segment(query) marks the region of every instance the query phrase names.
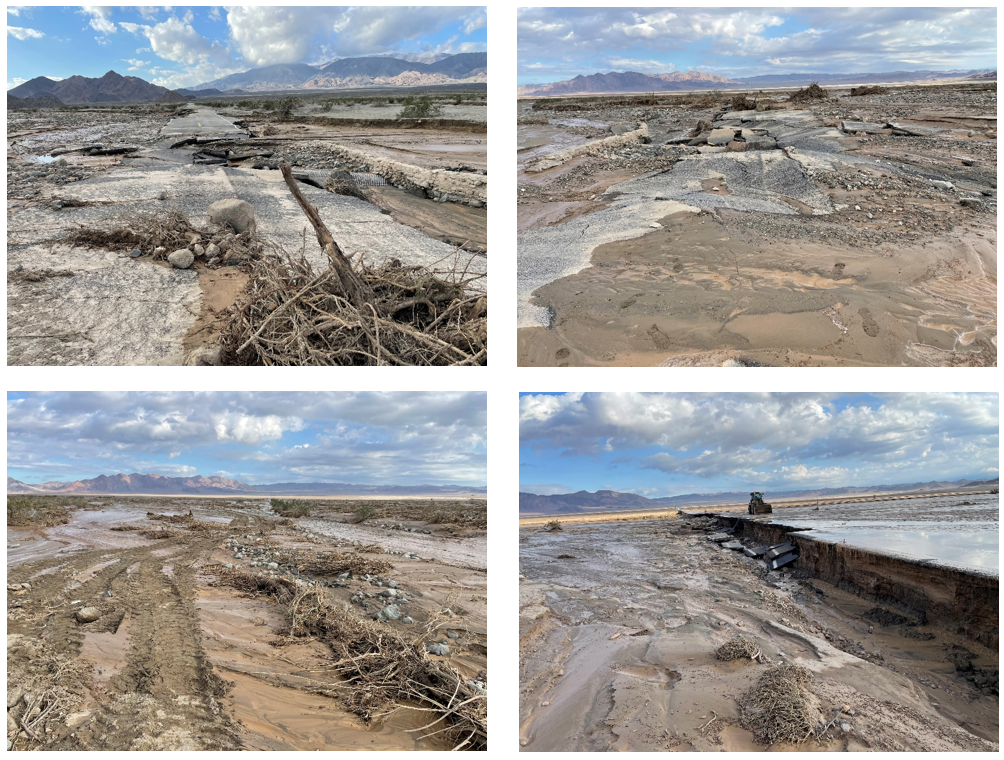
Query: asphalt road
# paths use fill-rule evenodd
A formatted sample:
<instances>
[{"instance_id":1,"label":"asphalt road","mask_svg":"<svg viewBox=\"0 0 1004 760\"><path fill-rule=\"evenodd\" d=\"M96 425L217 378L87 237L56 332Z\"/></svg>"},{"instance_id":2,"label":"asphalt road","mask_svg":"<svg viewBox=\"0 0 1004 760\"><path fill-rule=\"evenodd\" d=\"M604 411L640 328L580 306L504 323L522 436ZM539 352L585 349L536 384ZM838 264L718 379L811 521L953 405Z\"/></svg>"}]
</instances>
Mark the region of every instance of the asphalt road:
<instances>
[{"instance_id":1,"label":"asphalt road","mask_svg":"<svg viewBox=\"0 0 1004 760\"><path fill-rule=\"evenodd\" d=\"M245 131L235 126L233 122L221 116L208 108L201 108L194 114L174 119L162 129L163 136L185 136L234 135L246 135Z\"/></svg>"}]
</instances>

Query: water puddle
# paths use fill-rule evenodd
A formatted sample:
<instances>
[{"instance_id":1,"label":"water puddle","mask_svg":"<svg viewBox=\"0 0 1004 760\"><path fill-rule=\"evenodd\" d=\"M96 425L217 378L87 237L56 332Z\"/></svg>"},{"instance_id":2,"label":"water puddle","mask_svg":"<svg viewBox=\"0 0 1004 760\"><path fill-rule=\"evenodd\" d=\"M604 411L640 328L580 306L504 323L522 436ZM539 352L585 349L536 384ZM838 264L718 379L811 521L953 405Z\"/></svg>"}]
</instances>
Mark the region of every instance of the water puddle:
<instances>
[{"instance_id":1,"label":"water puddle","mask_svg":"<svg viewBox=\"0 0 1004 760\"><path fill-rule=\"evenodd\" d=\"M94 678L100 682L106 682L112 677L120 672L126 661L126 656L130 646L130 639L128 632L131 623L127 617L119 626L116 632L88 632L84 634L84 640L81 646L81 657L94 663Z\"/></svg>"}]
</instances>

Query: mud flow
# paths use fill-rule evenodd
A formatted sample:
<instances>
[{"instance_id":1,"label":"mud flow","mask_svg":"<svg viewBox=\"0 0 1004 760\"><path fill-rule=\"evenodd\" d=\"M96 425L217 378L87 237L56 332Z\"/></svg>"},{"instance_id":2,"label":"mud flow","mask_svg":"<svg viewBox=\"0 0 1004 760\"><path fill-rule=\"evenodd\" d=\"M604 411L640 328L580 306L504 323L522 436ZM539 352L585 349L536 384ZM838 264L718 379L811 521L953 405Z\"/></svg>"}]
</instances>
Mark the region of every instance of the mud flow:
<instances>
[{"instance_id":1,"label":"mud flow","mask_svg":"<svg viewBox=\"0 0 1004 760\"><path fill-rule=\"evenodd\" d=\"M521 100L518 109L518 362L528 366L996 366L996 324L996 85L959 82L934 86L903 85L864 95L834 87L817 98L792 102L785 92L761 92L756 99L721 93L635 97L546 98Z\"/></svg>"},{"instance_id":2,"label":"mud flow","mask_svg":"<svg viewBox=\"0 0 1004 760\"><path fill-rule=\"evenodd\" d=\"M42 523L8 527L8 609L7 626L8 750L421 750L482 749L486 744L487 674L485 502L371 502L365 521L335 501L313 506L310 516L291 518L273 514L267 502L137 497L111 500L71 508Z\"/></svg>"},{"instance_id":3,"label":"mud flow","mask_svg":"<svg viewBox=\"0 0 1004 760\"><path fill-rule=\"evenodd\" d=\"M716 518L686 517L573 525L554 530L533 526L520 529L520 743L523 751L998 751L997 650L899 613L893 605L867 600L820 580L799 578L787 571L768 572L763 563L707 540L722 527Z\"/></svg>"}]
</instances>

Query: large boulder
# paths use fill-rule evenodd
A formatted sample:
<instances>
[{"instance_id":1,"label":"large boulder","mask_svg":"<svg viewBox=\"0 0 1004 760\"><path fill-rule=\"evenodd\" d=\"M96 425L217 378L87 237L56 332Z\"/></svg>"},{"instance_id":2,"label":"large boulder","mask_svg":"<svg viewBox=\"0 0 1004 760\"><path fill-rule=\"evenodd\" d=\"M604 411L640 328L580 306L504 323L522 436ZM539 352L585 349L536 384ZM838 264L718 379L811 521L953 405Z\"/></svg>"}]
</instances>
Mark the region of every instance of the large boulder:
<instances>
[{"instance_id":1,"label":"large boulder","mask_svg":"<svg viewBox=\"0 0 1004 760\"><path fill-rule=\"evenodd\" d=\"M718 128L712 130L707 139L708 144L714 146L726 146L735 139L735 130L730 128Z\"/></svg>"},{"instance_id":2,"label":"large boulder","mask_svg":"<svg viewBox=\"0 0 1004 760\"><path fill-rule=\"evenodd\" d=\"M255 227L255 221L253 209L250 204L245 201L237 199L225 199L212 203L207 212L209 222L213 224L224 225L238 233L242 233Z\"/></svg>"},{"instance_id":3,"label":"large boulder","mask_svg":"<svg viewBox=\"0 0 1004 760\"><path fill-rule=\"evenodd\" d=\"M168 255L167 260L173 267L181 269L186 269L190 267L194 261L195 256L192 251L185 249L179 249Z\"/></svg>"},{"instance_id":4,"label":"large boulder","mask_svg":"<svg viewBox=\"0 0 1004 760\"><path fill-rule=\"evenodd\" d=\"M77 620L82 623L89 623L98 620L102 614L98 608L94 607L83 607L74 614Z\"/></svg>"}]
</instances>

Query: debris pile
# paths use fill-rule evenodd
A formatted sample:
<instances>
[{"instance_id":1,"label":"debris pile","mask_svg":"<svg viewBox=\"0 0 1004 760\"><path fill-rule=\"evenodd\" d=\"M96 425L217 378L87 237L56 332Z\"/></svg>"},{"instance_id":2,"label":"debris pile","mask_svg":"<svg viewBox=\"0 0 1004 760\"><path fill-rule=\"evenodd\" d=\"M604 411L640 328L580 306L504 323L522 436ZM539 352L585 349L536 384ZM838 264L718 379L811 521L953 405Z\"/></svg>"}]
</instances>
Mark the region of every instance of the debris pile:
<instances>
[{"instance_id":1,"label":"debris pile","mask_svg":"<svg viewBox=\"0 0 1004 760\"><path fill-rule=\"evenodd\" d=\"M762 653L759 647L753 640L743 636L738 636L716 649L716 659L728 661L747 658L754 661L758 661L761 657Z\"/></svg>"},{"instance_id":2,"label":"debris pile","mask_svg":"<svg viewBox=\"0 0 1004 760\"><path fill-rule=\"evenodd\" d=\"M769 746L779 743L800 743L809 738L817 721L808 701L808 692L804 686L811 680L811 673L801 666L786 664L772 668L761 675L752 688L739 697L740 719L742 727L752 732L756 743Z\"/></svg>"},{"instance_id":3,"label":"debris pile","mask_svg":"<svg viewBox=\"0 0 1004 760\"><path fill-rule=\"evenodd\" d=\"M287 578L254 575L238 570L220 569L220 584L255 594L266 594L284 606L287 631L290 637L312 637L328 646L335 657L329 672L335 679L323 692L342 701L346 707L367 722L382 715L395 704L410 703L429 713L429 721L414 732L423 732L420 738L437 734L451 741L453 749L484 750L487 745L487 697L483 689L443 662L430 659L422 639L407 641L380 623L356 617L349 611L333 607L318 589L300 586Z\"/></svg>"},{"instance_id":4,"label":"debris pile","mask_svg":"<svg viewBox=\"0 0 1004 760\"><path fill-rule=\"evenodd\" d=\"M288 165L281 166L286 183L313 226L321 248L329 255L330 267L318 275L304 258L287 255L262 257L253 268L249 282L221 334L221 356L224 364L253 365L360 365L451 366L487 364L487 297L471 289L484 275L403 265L397 259L374 269L357 260L354 267L336 243L314 207L305 200Z\"/></svg>"}]
</instances>

